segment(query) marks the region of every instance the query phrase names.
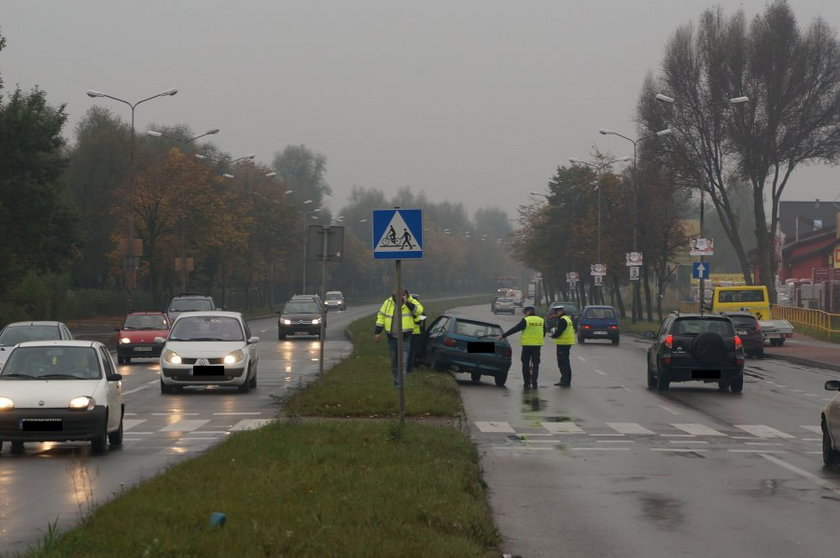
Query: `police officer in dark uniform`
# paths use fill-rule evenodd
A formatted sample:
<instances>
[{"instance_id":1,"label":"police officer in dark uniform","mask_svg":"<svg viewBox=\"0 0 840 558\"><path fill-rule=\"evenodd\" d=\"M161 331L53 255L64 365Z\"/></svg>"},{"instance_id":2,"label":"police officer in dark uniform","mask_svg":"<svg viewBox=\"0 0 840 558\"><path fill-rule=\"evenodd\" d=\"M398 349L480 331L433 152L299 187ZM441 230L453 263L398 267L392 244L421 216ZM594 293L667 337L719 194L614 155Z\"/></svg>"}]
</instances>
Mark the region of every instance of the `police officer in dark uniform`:
<instances>
[{"instance_id":1,"label":"police officer in dark uniform","mask_svg":"<svg viewBox=\"0 0 840 558\"><path fill-rule=\"evenodd\" d=\"M531 305L523 306L524 318L498 338L503 339L516 332L522 331L520 341L522 346L521 359L523 372L524 390L537 389L541 348L544 342L545 332L545 322L542 317L535 315L535 307Z\"/></svg>"}]
</instances>

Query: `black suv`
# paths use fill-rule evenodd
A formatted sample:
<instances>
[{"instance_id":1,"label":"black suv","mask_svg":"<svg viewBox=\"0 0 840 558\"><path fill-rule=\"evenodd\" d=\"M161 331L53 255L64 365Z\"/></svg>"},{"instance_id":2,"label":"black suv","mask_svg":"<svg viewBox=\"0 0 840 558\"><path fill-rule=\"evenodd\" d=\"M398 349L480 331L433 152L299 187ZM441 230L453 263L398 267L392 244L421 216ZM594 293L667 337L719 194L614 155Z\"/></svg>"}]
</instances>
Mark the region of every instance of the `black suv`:
<instances>
[{"instance_id":1,"label":"black suv","mask_svg":"<svg viewBox=\"0 0 840 558\"><path fill-rule=\"evenodd\" d=\"M166 312L171 326L180 313L191 311L206 311L221 310L216 307L212 297L195 293L183 293L177 296L172 299Z\"/></svg>"},{"instance_id":2,"label":"black suv","mask_svg":"<svg viewBox=\"0 0 840 558\"><path fill-rule=\"evenodd\" d=\"M278 318L278 339L285 339L287 335L298 333L304 333L310 335L321 336L321 330L322 308L316 301L310 298L299 298L296 296L286 303ZM324 324L326 328L326 320Z\"/></svg>"},{"instance_id":3,"label":"black suv","mask_svg":"<svg viewBox=\"0 0 840 558\"><path fill-rule=\"evenodd\" d=\"M666 317L657 334L647 330L643 336L654 340L647 352L647 373L648 387L663 391L668 389L671 382L697 381L717 383L721 391L730 390L734 393L741 393L743 388L744 349L741 340L736 334L732 321L726 316L717 313L699 314L675 314Z\"/></svg>"}]
</instances>

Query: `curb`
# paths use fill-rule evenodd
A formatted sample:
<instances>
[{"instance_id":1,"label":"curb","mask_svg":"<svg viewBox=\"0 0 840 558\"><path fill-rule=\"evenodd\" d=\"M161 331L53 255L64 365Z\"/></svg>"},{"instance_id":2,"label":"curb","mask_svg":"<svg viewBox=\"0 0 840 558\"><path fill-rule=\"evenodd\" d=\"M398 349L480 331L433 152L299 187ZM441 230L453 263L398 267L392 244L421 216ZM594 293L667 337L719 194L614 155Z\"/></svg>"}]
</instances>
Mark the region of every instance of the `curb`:
<instances>
[{"instance_id":1,"label":"curb","mask_svg":"<svg viewBox=\"0 0 840 558\"><path fill-rule=\"evenodd\" d=\"M765 351L764 356L765 359L769 358L772 359L782 360L810 367L828 369L840 372L840 364L836 364L817 361L797 356L772 353Z\"/></svg>"}]
</instances>

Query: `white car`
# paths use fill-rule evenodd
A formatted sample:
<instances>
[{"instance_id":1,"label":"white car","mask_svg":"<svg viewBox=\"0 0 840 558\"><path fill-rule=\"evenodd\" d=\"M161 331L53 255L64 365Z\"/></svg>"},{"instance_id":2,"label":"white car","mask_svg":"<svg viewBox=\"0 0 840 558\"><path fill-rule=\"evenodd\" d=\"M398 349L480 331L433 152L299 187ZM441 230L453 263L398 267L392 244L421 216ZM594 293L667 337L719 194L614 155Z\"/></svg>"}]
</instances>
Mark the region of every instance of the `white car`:
<instances>
[{"instance_id":1,"label":"white car","mask_svg":"<svg viewBox=\"0 0 840 558\"><path fill-rule=\"evenodd\" d=\"M259 337L252 336L249 327L240 312L206 311L202 312L186 312L180 315L173 324L160 356L160 387L162 393L173 393L185 386L205 386L212 385L236 387L240 392L246 392L257 386L258 349ZM165 342L161 337L158 342Z\"/></svg>"},{"instance_id":2,"label":"white car","mask_svg":"<svg viewBox=\"0 0 840 558\"><path fill-rule=\"evenodd\" d=\"M122 445L124 405L121 377L117 372L111 356L104 344L94 341L60 340L27 342L15 345L0 373L0 450L4 441L10 441L12 453L24 453L24 442L65 441L90 441L93 453L104 453L108 445L117 446Z\"/></svg>"},{"instance_id":3,"label":"white car","mask_svg":"<svg viewBox=\"0 0 840 558\"><path fill-rule=\"evenodd\" d=\"M821 425L823 437L822 442L822 450L824 465L829 466L840 464L840 380L830 380L825 383L824 387L826 390L838 392L835 396L825 407L822 412L821 421Z\"/></svg>"},{"instance_id":4,"label":"white car","mask_svg":"<svg viewBox=\"0 0 840 558\"><path fill-rule=\"evenodd\" d=\"M4 363L13 346L19 343L27 341L73 339L73 336L68 328L64 323L55 321L27 321L23 322L16 322L8 324L0 331L0 367Z\"/></svg>"},{"instance_id":5,"label":"white car","mask_svg":"<svg viewBox=\"0 0 840 558\"><path fill-rule=\"evenodd\" d=\"M346 302L342 292L340 291L327 291L325 294L325 305L327 310L335 309L341 311L346 309Z\"/></svg>"}]
</instances>

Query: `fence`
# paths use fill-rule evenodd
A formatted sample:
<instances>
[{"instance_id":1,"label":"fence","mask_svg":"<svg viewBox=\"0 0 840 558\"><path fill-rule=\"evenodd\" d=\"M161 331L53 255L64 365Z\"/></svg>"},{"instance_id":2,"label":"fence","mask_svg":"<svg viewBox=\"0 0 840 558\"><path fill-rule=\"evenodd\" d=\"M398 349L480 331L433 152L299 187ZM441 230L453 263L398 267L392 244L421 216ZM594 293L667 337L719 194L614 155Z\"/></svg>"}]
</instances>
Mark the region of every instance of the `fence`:
<instances>
[{"instance_id":1,"label":"fence","mask_svg":"<svg viewBox=\"0 0 840 558\"><path fill-rule=\"evenodd\" d=\"M836 334L840 333L840 314L835 314L829 313L819 310L796 307L776 305L771 305L771 313L774 319L784 319L794 324L804 325L816 328L826 333L832 334Z\"/></svg>"}]
</instances>

